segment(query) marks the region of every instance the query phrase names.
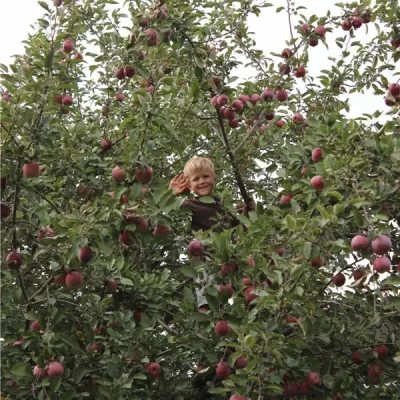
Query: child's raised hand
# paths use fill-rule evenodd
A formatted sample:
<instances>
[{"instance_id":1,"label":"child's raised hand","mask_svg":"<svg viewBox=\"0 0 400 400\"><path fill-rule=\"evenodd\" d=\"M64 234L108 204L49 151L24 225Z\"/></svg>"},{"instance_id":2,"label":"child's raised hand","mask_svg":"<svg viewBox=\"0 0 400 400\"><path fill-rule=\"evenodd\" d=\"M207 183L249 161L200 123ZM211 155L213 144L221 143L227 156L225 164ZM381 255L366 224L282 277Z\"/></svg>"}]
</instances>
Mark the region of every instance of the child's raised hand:
<instances>
[{"instance_id":1,"label":"child's raised hand","mask_svg":"<svg viewBox=\"0 0 400 400\"><path fill-rule=\"evenodd\" d=\"M178 196L183 193L188 192L190 191L189 186L189 178L184 176L183 174L179 174L174 177L171 181L169 185L169 189L170 187L173 191L173 196Z\"/></svg>"}]
</instances>

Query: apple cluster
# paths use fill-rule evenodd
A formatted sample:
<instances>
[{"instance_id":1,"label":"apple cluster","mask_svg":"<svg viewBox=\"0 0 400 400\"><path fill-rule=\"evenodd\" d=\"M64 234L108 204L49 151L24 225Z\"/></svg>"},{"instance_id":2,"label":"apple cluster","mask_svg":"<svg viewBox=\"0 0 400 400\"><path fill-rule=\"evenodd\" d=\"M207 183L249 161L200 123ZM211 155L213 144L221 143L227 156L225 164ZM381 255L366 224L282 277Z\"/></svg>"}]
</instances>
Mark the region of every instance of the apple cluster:
<instances>
[{"instance_id":1,"label":"apple cluster","mask_svg":"<svg viewBox=\"0 0 400 400\"><path fill-rule=\"evenodd\" d=\"M361 12L360 12L358 8L355 8L349 16L341 22L342 29L345 31L348 31L352 29L352 28L356 29L360 28L363 24L363 23L368 24L371 20L372 15L371 14L371 10L368 9Z\"/></svg>"},{"instance_id":2,"label":"apple cluster","mask_svg":"<svg viewBox=\"0 0 400 400\"><path fill-rule=\"evenodd\" d=\"M388 87L388 93L384 99L386 105L387 105L391 107L396 105L396 104L400 105L400 84L398 83L391 83Z\"/></svg>"}]
</instances>

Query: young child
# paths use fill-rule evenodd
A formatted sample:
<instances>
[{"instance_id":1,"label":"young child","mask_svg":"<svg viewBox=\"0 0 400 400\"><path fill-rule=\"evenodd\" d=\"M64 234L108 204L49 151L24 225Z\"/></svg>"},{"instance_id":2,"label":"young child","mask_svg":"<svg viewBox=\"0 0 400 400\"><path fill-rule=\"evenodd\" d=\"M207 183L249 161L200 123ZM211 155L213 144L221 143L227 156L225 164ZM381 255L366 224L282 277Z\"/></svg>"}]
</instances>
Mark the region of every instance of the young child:
<instances>
[{"instance_id":1,"label":"young child","mask_svg":"<svg viewBox=\"0 0 400 400\"><path fill-rule=\"evenodd\" d=\"M191 225L192 231L206 231L211 230L215 232L221 232L225 229L230 229L240 224L237 218L223 209L220 200L214 196L214 190L216 182L216 177L214 164L209 158L199 157L192 157L186 164L184 168L184 174L177 175L171 181L169 186L173 191L173 196L178 196L190 190L196 195L195 199L185 200L183 206L189 208L192 212L192 216ZM207 301L203 294L205 288L205 284L213 281L213 276L208 276L204 273L204 279L197 279L196 282L203 282L203 287L196 290L197 301L200 312L206 312L208 309ZM206 196L214 197L215 203L203 203L199 199ZM252 201L249 205L244 207L243 214L246 215L249 209L254 209L254 204ZM216 221L217 214L222 218Z\"/></svg>"}]
</instances>

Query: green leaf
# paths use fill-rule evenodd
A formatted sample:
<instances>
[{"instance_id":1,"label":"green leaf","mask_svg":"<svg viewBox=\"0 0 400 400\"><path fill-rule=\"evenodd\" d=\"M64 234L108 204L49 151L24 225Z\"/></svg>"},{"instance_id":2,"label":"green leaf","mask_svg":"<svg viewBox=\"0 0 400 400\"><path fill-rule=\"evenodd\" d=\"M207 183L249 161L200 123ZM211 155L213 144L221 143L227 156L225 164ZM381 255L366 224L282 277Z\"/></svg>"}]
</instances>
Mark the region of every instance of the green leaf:
<instances>
[{"instance_id":1,"label":"green leaf","mask_svg":"<svg viewBox=\"0 0 400 400\"><path fill-rule=\"evenodd\" d=\"M131 279L127 278L121 278L120 281L121 284L124 285L130 286L134 286L134 284Z\"/></svg>"},{"instance_id":2,"label":"green leaf","mask_svg":"<svg viewBox=\"0 0 400 400\"><path fill-rule=\"evenodd\" d=\"M200 202L207 203L205 204L210 204L215 203L215 199L212 197L208 196L204 196L199 198Z\"/></svg>"},{"instance_id":3,"label":"green leaf","mask_svg":"<svg viewBox=\"0 0 400 400\"><path fill-rule=\"evenodd\" d=\"M353 207L352 209L352 213L355 223L360 227L362 227L364 224L363 218L359 210L358 209Z\"/></svg>"},{"instance_id":4,"label":"green leaf","mask_svg":"<svg viewBox=\"0 0 400 400\"><path fill-rule=\"evenodd\" d=\"M22 363L18 363L20 364L15 364L11 369L10 374L11 372L11 375L19 377L24 377L31 376L32 373L30 368L26 364Z\"/></svg>"},{"instance_id":5,"label":"green leaf","mask_svg":"<svg viewBox=\"0 0 400 400\"><path fill-rule=\"evenodd\" d=\"M393 275L387 278L383 281L382 281L381 285L391 285L396 286L400 285L400 276L397 276Z\"/></svg>"},{"instance_id":6,"label":"green leaf","mask_svg":"<svg viewBox=\"0 0 400 400\"><path fill-rule=\"evenodd\" d=\"M39 319L40 317L40 315L38 313L31 311L28 312L24 314L25 319L29 320L30 321L34 321Z\"/></svg>"},{"instance_id":7,"label":"green leaf","mask_svg":"<svg viewBox=\"0 0 400 400\"><path fill-rule=\"evenodd\" d=\"M197 271L189 265L184 265L184 266L180 268L180 269L185 276L193 279L197 278Z\"/></svg>"},{"instance_id":8,"label":"green leaf","mask_svg":"<svg viewBox=\"0 0 400 400\"><path fill-rule=\"evenodd\" d=\"M79 384L84 375L89 371L86 367L82 366L75 369L73 375L74 382L75 384Z\"/></svg>"},{"instance_id":9,"label":"green leaf","mask_svg":"<svg viewBox=\"0 0 400 400\"><path fill-rule=\"evenodd\" d=\"M44 1L38 1L38 4L44 9L49 12L50 12L50 10L47 3Z\"/></svg>"},{"instance_id":10,"label":"green leaf","mask_svg":"<svg viewBox=\"0 0 400 400\"><path fill-rule=\"evenodd\" d=\"M286 219L286 224L291 230L295 230L297 225L296 222L296 220L290 215L286 215L285 221Z\"/></svg>"},{"instance_id":11,"label":"green leaf","mask_svg":"<svg viewBox=\"0 0 400 400\"><path fill-rule=\"evenodd\" d=\"M145 374L141 373L138 373L134 375L133 378L133 379L142 380L147 380L147 376Z\"/></svg>"},{"instance_id":12,"label":"green leaf","mask_svg":"<svg viewBox=\"0 0 400 400\"><path fill-rule=\"evenodd\" d=\"M195 79L192 81L191 88L191 97L196 98L199 96L200 91L200 87L199 83L197 79Z\"/></svg>"}]
</instances>

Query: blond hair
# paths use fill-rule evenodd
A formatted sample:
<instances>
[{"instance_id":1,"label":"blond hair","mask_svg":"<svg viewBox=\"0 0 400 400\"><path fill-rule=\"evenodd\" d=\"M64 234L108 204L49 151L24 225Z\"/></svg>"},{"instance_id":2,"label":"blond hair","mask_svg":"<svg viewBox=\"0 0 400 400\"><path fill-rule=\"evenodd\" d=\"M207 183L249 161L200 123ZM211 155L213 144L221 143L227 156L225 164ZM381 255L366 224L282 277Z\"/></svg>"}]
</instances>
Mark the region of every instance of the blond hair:
<instances>
[{"instance_id":1,"label":"blond hair","mask_svg":"<svg viewBox=\"0 0 400 400\"><path fill-rule=\"evenodd\" d=\"M188 160L184 167L184 175L190 178L193 174L204 171L209 172L214 178L215 180L216 176L215 171L215 167L211 159L210 158L200 157L195 156Z\"/></svg>"}]
</instances>

